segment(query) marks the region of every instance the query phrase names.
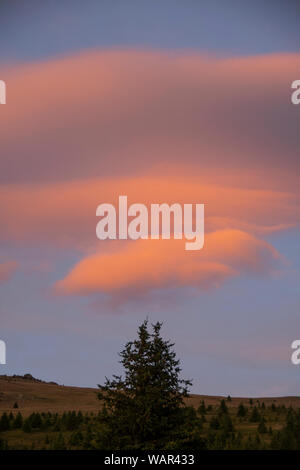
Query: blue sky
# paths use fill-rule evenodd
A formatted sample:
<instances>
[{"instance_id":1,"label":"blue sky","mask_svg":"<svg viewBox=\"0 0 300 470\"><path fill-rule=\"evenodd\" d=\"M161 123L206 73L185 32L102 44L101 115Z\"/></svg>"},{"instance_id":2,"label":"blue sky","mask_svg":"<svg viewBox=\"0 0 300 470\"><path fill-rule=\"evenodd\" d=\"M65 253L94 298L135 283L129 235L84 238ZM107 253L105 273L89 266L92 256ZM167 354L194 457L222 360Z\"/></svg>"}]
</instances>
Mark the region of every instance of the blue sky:
<instances>
[{"instance_id":1,"label":"blue sky","mask_svg":"<svg viewBox=\"0 0 300 470\"><path fill-rule=\"evenodd\" d=\"M93 386L104 381L104 377L119 372L118 353L126 342L134 337L139 324L148 316L151 321L164 321L163 334L174 342L186 377L194 379L194 393L240 396L299 395L299 369L291 364L291 342L299 337L299 290L300 268L299 233L298 227L262 237L285 257L289 263L276 275L254 275L247 272L222 284L219 288L198 293L191 287L154 292L151 300L143 303L133 301L126 306L123 313L113 313L106 306L104 293L64 297L52 295L53 284L67 273L83 256L74 245L67 249L46 243L28 243L26 235L20 240L1 240L0 260L17 260L18 267L12 278L0 284L0 338L7 342L7 365L0 368L0 374L29 373L46 380L54 380L67 385ZM33 64L93 50L173 51L183 56L192 50L198 54L210 57L245 57L257 55L300 52L299 6L296 1L235 1L231 0L191 1L166 0L90 1L69 0L48 2L3 0L0 7L0 65L7 71L7 63L21 73L24 63ZM266 112L266 129L260 129L262 142L271 128L287 153L268 153L263 166L265 186L297 193L298 152L297 127L290 115L296 116L296 111L287 105L269 119ZM3 159L8 161L7 167L3 166L1 180L11 185L30 181L33 174L35 184L53 174L50 157L38 155L44 165L36 164L31 157L31 141L47 139L47 131L42 129L39 135L32 134L5 140ZM277 171L289 171L286 185L277 179L271 184L273 165ZM55 132L52 144L45 144L45 154L56 158ZM59 119L51 124L60 137L66 124ZM24 129L19 123L17 113L23 116L22 106L14 108L17 132ZM241 166L251 167L251 156L241 154ZM72 161L66 160L67 172L73 180ZM254 124L249 133L251 143L257 130ZM110 117L105 126L113 128L114 116ZM255 110L261 107L255 101L252 121L256 119ZM222 156L219 160L219 168L226 167ZM287 187L290 175L294 178L292 187ZM47 123L47 109L41 120ZM102 157L97 155L92 160L98 163ZM256 166L261 158L253 155ZM2 107L0 119L6 119ZM88 140L90 136L88 131L83 137ZM12 83L18 80L12 74ZM57 180L62 175L58 169ZM62 85L68 90L68 82ZM58 225L57 232L64 229Z\"/></svg>"},{"instance_id":2,"label":"blue sky","mask_svg":"<svg viewBox=\"0 0 300 470\"><path fill-rule=\"evenodd\" d=\"M298 2L293 0L286 2L275 0L260 1L218 0L203 1L189 0L185 1L175 0L130 0L126 1L90 0L82 4L81 0L55 0L42 3L38 0L29 0L25 2L18 0L3 0L0 7L1 21L0 37L1 41L0 60L7 61L37 60L47 57L70 53L92 48L121 46L125 48L129 47L179 49L196 49L223 55L258 54L277 52L299 52L300 44L299 20L300 8Z\"/></svg>"}]
</instances>

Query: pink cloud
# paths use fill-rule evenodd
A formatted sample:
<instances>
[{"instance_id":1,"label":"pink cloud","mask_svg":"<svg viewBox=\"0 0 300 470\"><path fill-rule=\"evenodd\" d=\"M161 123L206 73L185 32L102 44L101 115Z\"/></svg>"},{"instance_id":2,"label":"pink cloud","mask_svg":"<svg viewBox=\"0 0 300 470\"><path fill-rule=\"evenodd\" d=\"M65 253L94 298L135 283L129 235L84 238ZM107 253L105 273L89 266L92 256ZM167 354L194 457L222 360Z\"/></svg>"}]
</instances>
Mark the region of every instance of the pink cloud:
<instances>
[{"instance_id":1,"label":"pink cloud","mask_svg":"<svg viewBox=\"0 0 300 470\"><path fill-rule=\"evenodd\" d=\"M33 185L0 185L0 215L2 223L0 239L23 243L45 243L77 249L81 251L94 250L102 244L96 239L95 230L97 221L96 208L100 203L107 202L117 205L119 194L128 195L128 203L140 202L148 205L152 203L205 203L205 228L207 232L223 229L237 229L258 235L262 235L296 226L300 222L299 196L294 193L272 190L244 188L223 183L207 183L214 175L204 176L196 167L193 172L185 172L178 167L176 175L174 166L168 178L152 175L128 178L116 178Z\"/></svg>"},{"instance_id":2,"label":"pink cloud","mask_svg":"<svg viewBox=\"0 0 300 470\"><path fill-rule=\"evenodd\" d=\"M273 172L281 188L297 188L297 173L299 166L296 150L300 144L297 122L299 117L298 109L290 103L291 81L296 78L300 67L300 54L278 54L253 57L225 59L212 58L194 53L164 53L153 51L127 51L109 50L82 54L72 57L16 67L6 76L11 98L0 116L1 149L0 176L2 182L58 180L140 174L163 162L168 167L180 164L198 166L202 170L208 168L221 169L227 174L243 169L246 185L254 169L265 177L265 187L273 184Z\"/></svg>"},{"instance_id":3,"label":"pink cloud","mask_svg":"<svg viewBox=\"0 0 300 470\"><path fill-rule=\"evenodd\" d=\"M18 265L17 262L13 261L5 261L7 262L0 263L0 284L4 283L10 280L13 276L16 270Z\"/></svg>"},{"instance_id":4,"label":"pink cloud","mask_svg":"<svg viewBox=\"0 0 300 470\"><path fill-rule=\"evenodd\" d=\"M189 252L184 250L184 240L143 240L121 243L118 250L108 253L97 253L83 259L60 281L56 285L56 292L71 294L85 294L98 292L121 295L125 292L130 292L134 295L141 292L146 293L152 290L161 288L190 286L203 289L218 287L228 279L243 274L250 274L259 275L270 274L283 260L279 253L267 243L242 231L232 230L221 230L207 235L204 250Z\"/></svg>"},{"instance_id":5,"label":"pink cloud","mask_svg":"<svg viewBox=\"0 0 300 470\"><path fill-rule=\"evenodd\" d=\"M63 59L20 66L10 70L6 79L11 97L0 117L2 157L0 164L0 194L1 240L22 244L47 244L79 251L84 259L57 285L65 292L109 292L136 289L154 289L159 285L191 285L204 288L222 284L226 279L246 273L270 273L280 256L271 246L259 238L270 233L299 226L299 160L295 150L300 146L298 124L298 110L290 104L290 84L300 69L300 54L277 54L266 56L226 59L211 58L197 54L110 50L87 53ZM210 252L202 251L192 259L169 241L167 249L160 249L161 243L115 244L112 252L109 244L98 242L95 234L97 205L103 202L116 203L119 194L128 194L129 203L204 203L206 236ZM143 257L149 272L140 272L138 257ZM157 261L158 273L148 261L150 254ZM101 269L104 262L108 278L105 282ZM234 246L229 241L233 236Z\"/></svg>"}]
</instances>

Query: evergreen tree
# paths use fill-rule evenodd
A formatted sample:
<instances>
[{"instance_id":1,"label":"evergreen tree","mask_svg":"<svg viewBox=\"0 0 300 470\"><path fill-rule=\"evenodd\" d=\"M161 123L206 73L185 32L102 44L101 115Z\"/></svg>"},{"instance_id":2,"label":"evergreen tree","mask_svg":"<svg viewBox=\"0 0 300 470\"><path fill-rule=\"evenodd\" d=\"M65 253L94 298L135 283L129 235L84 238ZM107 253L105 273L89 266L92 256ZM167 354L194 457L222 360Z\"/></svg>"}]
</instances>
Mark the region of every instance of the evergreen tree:
<instances>
[{"instance_id":1,"label":"evergreen tree","mask_svg":"<svg viewBox=\"0 0 300 470\"><path fill-rule=\"evenodd\" d=\"M77 415L77 421L78 425L81 425L82 424L84 419L83 418L82 412L80 410Z\"/></svg>"},{"instance_id":2,"label":"evergreen tree","mask_svg":"<svg viewBox=\"0 0 300 470\"><path fill-rule=\"evenodd\" d=\"M81 432L79 431L72 433L71 438L70 436L69 444L74 447L78 447L77 448L81 446L83 442L83 436Z\"/></svg>"},{"instance_id":3,"label":"evergreen tree","mask_svg":"<svg viewBox=\"0 0 300 470\"><path fill-rule=\"evenodd\" d=\"M5 450L9 450L9 448L6 441L1 438L0 439L0 451Z\"/></svg>"},{"instance_id":4,"label":"evergreen tree","mask_svg":"<svg viewBox=\"0 0 300 470\"><path fill-rule=\"evenodd\" d=\"M260 434L264 434L268 432L268 430L266 426L266 421L264 417L262 417L259 423L258 427L258 431Z\"/></svg>"},{"instance_id":5,"label":"evergreen tree","mask_svg":"<svg viewBox=\"0 0 300 470\"><path fill-rule=\"evenodd\" d=\"M6 431L10 429L10 423L9 418L7 414L8 413L3 413L0 422L0 431Z\"/></svg>"},{"instance_id":6,"label":"evergreen tree","mask_svg":"<svg viewBox=\"0 0 300 470\"><path fill-rule=\"evenodd\" d=\"M228 408L226 404L224 399L222 399L220 403L219 412L219 414L227 414L228 412Z\"/></svg>"},{"instance_id":7,"label":"evergreen tree","mask_svg":"<svg viewBox=\"0 0 300 470\"><path fill-rule=\"evenodd\" d=\"M30 426L33 428L40 429L42 426L42 421L40 413L32 413L29 417Z\"/></svg>"},{"instance_id":8,"label":"evergreen tree","mask_svg":"<svg viewBox=\"0 0 300 470\"><path fill-rule=\"evenodd\" d=\"M187 414L185 410L183 398L188 395L188 388L192 382L178 378L181 370L175 353L172 349L174 345L168 341L163 340L160 334L162 324L158 322L153 326L153 333L148 331L148 321L144 321L138 331L138 339L128 342L120 355L125 374L124 378L115 375L112 381L107 379L105 385L100 387L99 399L103 402L103 410L101 414L101 420L104 425L106 436L106 447L117 449L127 448L154 449L164 448L167 441L172 441L175 435L183 437L184 433L183 427L185 423Z\"/></svg>"},{"instance_id":9,"label":"evergreen tree","mask_svg":"<svg viewBox=\"0 0 300 470\"><path fill-rule=\"evenodd\" d=\"M199 414L204 415L206 412L206 408L204 400L202 400L198 408L198 410Z\"/></svg>"},{"instance_id":10,"label":"evergreen tree","mask_svg":"<svg viewBox=\"0 0 300 470\"><path fill-rule=\"evenodd\" d=\"M22 416L20 412L19 411L15 418L13 426L14 426L14 428L18 429L22 428L23 424L23 420Z\"/></svg>"},{"instance_id":11,"label":"evergreen tree","mask_svg":"<svg viewBox=\"0 0 300 470\"><path fill-rule=\"evenodd\" d=\"M245 417L247 413L248 410L247 409L243 404L244 403L240 403L238 407L237 414L238 417Z\"/></svg>"},{"instance_id":12,"label":"evergreen tree","mask_svg":"<svg viewBox=\"0 0 300 470\"><path fill-rule=\"evenodd\" d=\"M70 413L69 412L66 421L66 429L72 431L76 429L78 425L77 416L75 411L74 411Z\"/></svg>"},{"instance_id":13,"label":"evergreen tree","mask_svg":"<svg viewBox=\"0 0 300 470\"><path fill-rule=\"evenodd\" d=\"M223 431L223 436L227 438L229 435L229 434L234 432L234 427L231 419L228 413L223 413L223 414L220 418L220 426Z\"/></svg>"},{"instance_id":14,"label":"evergreen tree","mask_svg":"<svg viewBox=\"0 0 300 470\"><path fill-rule=\"evenodd\" d=\"M54 441L52 445L52 450L65 450L67 449L63 435L60 433Z\"/></svg>"},{"instance_id":15,"label":"evergreen tree","mask_svg":"<svg viewBox=\"0 0 300 470\"><path fill-rule=\"evenodd\" d=\"M25 419L23 426L23 431L27 433L31 433L32 431L31 423L30 422L29 418Z\"/></svg>"},{"instance_id":16,"label":"evergreen tree","mask_svg":"<svg viewBox=\"0 0 300 470\"><path fill-rule=\"evenodd\" d=\"M214 430L218 430L220 427L220 422L218 417L214 416L211 419L210 424L210 428Z\"/></svg>"},{"instance_id":17,"label":"evergreen tree","mask_svg":"<svg viewBox=\"0 0 300 470\"><path fill-rule=\"evenodd\" d=\"M259 422L261 418L261 416L256 406L254 406L254 407L251 414L250 418L250 422Z\"/></svg>"}]
</instances>

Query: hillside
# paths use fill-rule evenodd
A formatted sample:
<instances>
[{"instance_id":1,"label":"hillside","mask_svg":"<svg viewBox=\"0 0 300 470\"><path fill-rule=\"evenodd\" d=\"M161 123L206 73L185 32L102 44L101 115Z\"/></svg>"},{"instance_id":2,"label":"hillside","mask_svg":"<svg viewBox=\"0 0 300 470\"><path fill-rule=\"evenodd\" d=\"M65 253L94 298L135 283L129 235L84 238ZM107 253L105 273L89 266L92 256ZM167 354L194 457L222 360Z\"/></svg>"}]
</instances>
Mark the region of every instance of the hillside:
<instances>
[{"instance_id":1,"label":"hillside","mask_svg":"<svg viewBox=\"0 0 300 470\"><path fill-rule=\"evenodd\" d=\"M61 413L71 410L86 412L94 412L100 409L100 404L97 398L97 389L59 385L52 382L44 382L34 378L28 374L25 376L0 376L0 413L7 412L21 411L24 416L26 416L33 412L46 412L48 411ZM295 408L300 408L300 397L259 397L257 398L252 398L253 402L257 400L264 402L266 406L270 406L273 402L277 405L293 406ZM186 401L197 408L203 399L207 405L218 405L223 397L217 396L197 395L193 394ZM248 404L250 398L240 397L235 397L227 404L231 407L237 407L241 402ZM16 401L18 405L18 410L14 410L13 407Z\"/></svg>"}]
</instances>

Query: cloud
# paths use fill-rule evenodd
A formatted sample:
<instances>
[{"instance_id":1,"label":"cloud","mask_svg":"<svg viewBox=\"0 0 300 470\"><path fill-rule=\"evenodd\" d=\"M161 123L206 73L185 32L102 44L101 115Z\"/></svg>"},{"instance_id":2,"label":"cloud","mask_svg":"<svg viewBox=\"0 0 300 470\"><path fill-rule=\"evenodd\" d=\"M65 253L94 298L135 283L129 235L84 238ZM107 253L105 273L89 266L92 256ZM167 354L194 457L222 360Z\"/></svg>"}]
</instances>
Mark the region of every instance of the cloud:
<instances>
[{"instance_id":1,"label":"cloud","mask_svg":"<svg viewBox=\"0 0 300 470\"><path fill-rule=\"evenodd\" d=\"M14 261L9 261L1 263L0 264L0 284L4 283L10 280L13 276L17 268L18 264L18 263Z\"/></svg>"},{"instance_id":2,"label":"cloud","mask_svg":"<svg viewBox=\"0 0 300 470\"><path fill-rule=\"evenodd\" d=\"M49 244L67 247L71 250L76 249L80 251L93 250L107 246L96 239L95 230L97 221L96 210L99 203L107 202L118 205L118 196L124 194L128 196L128 204L139 202L148 205L152 203L205 203L205 232L227 229L237 229L257 235L262 235L296 226L300 220L299 197L296 193L261 189L252 189L229 185L224 183L208 183L209 179L213 179L213 175L205 176L196 167L192 173L173 167L168 178L153 174L129 178L106 178L94 180L82 180L61 183L0 185L0 215L2 223L0 239L6 241Z\"/></svg>"},{"instance_id":3,"label":"cloud","mask_svg":"<svg viewBox=\"0 0 300 470\"><path fill-rule=\"evenodd\" d=\"M123 50L103 50L84 53L62 59L18 66L8 72L6 79L9 92L8 104L0 115L1 148L0 179L3 183L53 181L143 174L157 164L166 163L165 177L170 166L182 164L196 166L202 171L211 168L230 174L243 172L243 180L248 183L254 170L265 177L265 188L275 181L282 188L296 188L300 162L296 150L300 145L300 136L298 130L299 110L290 103L291 83L298 75L300 64L300 54L280 54L220 59L193 53Z\"/></svg>"},{"instance_id":4,"label":"cloud","mask_svg":"<svg viewBox=\"0 0 300 470\"><path fill-rule=\"evenodd\" d=\"M76 252L83 259L57 286L62 292L114 292L155 289L159 286L191 286L205 288L220 285L230 278L247 273L270 273L279 255L270 245L261 239L271 233L299 226L300 214L298 177L300 169L297 149L300 145L298 109L290 103L291 85L300 68L300 54L276 54L264 56L218 59L195 53L122 50L103 50L80 54L70 57L10 68L5 77L9 91L9 100L0 116L0 132L2 157L0 163L0 207L1 227L0 240L25 246L46 244ZM130 203L204 203L206 242L210 248L190 257L173 242L162 243L140 242L133 244L103 243L96 239L96 207L103 202L117 203L117 197L126 194ZM157 261L158 273L147 257L147 252ZM138 261L138 256L145 260L145 273ZM230 246L225 240L234 240L234 251Z\"/></svg>"},{"instance_id":5,"label":"cloud","mask_svg":"<svg viewBox=\"0 0 300 470\"><path fill-rule=\"evenodd\" d=\"M86 294L98 292L122 296L125 292L134 295L148 292L154 289L192 286L201 289L207 289L217 287L229 279L242 274L263 275L268 274L274 270L283 260L279 253L269 244L244 232L236 230L221 230L207 235L204 249L197 252L189 252L184 250L184 240L142 240L121 243L118 250L108 253L97 253L83 259L61 280L55 286L57 292L68 294Z\"/></svg>"}]
</instances>

